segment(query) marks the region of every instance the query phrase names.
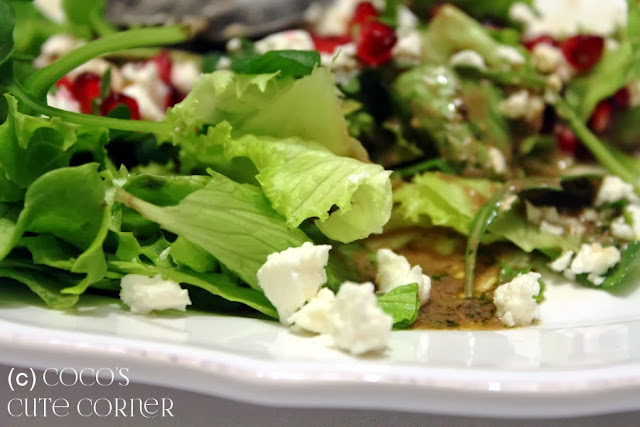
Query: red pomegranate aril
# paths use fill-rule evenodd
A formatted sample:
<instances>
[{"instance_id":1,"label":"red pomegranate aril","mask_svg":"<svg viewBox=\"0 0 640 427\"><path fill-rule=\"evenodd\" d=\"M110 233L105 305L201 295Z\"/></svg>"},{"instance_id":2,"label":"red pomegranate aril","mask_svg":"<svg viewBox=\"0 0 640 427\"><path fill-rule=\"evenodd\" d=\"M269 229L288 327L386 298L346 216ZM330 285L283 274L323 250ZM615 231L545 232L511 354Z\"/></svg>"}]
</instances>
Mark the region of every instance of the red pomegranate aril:
<instances>
[{"instance_id":1,"label":"red pomegranate aril","mask_svg":"<svg viewBox=\"0 0 640 427\"><path fill-rule=\"evenodd\" d=\"M172 61L170 55L166 50L162 50L162 51L152 58L157 68L159 78L166 84L170 84L171 82Z\"/></svg>"},{"instance_id":2,"label":"red pomegranate aril","mask_svg":"<svg viewBox=\"0 0 640 427\"><path fill-rule=\"evenodd\" d=\"M569 64L575 69L580 72L585 72L592 68L600 59L604 51L604 38L592 35L578 35L569 38L561 44L561 48L564 55Z\"/></svg>"},{"instance_id":3,"label":"red pomegranate aril","mask_svg":"<svg viewBox=\"0 0 640 427\"><path fill-rule=\"evenodd\" d=\"M615 105L618 109L625 109L629 108L631 101L631 95L629 89L625 87L623 87L616 92L613 96L614 101Z\"/></svg>"},{"instance_id":4,"label":"red pomegranate aril","mask_svg":"<svg viewBox=\"0 0 640 427\"><path fill-rule=\"evenodd\" d=\"M578 139L571 129L565 125L559 125L556 125L554 134L557 146L561 151L572 156L575 156L578 150L580 143Z\"/></svg>"},{"instance_id":5,"label":"red pomegranate aril","mask_svg":"<svg viewBox=\"0 0 640 427\"><path fill-rule=\"evenodd\" d=\"M331 54L340 46L348 43L352 41L351 37L346 35L342 36L330 36L326 37L314 35L312 35L312 39L314 43L315 49L321 53L327 53Z\"/></svg>"},{"instance_id":6,"label":"red pomegranate aril","mask_svg":"<svg viewBox=\"0 0 640 427\"><path fill-rule=\"evenodd\" d=\"M379 18L379 14L376 8L370 1L364 1L357 4L353 13L352 18L349 23L348 30L349 28L349 34L353 34L354 29L357 30L356 26L362 26L366 22L376 20Z\"/></svg>"},{"instance_id":7,"label":"red pomegranate aril","mask_svg":"<svg viewBox=\"0 0 640 427\"><path fill-rule=\"evenodd\" d=\"M56 82L56 88L65 87L70 91L72 90L73 83L71 79L67 76L65 76Z\"/></svg>"},{"instance_id":8,"label":"red pomegranate aril","mask_svg":"<svg viewBox=\"0 0 640 427\"><path fill-rule=\"evenodd\" d=\"M557 41L550 36L546 35L542 35L537 37L523 40L522 44L527 50L532 51L536 45L541 44L548 44L552 46L558 46Z\"/></svg>"},{"instance_id":9,"label":"red pomegranate aril","mask_svg":"<svg viewBox=\"0 0 640 427\"><path fill-rule=\"evenodd\" d=\"M100 113L103 117L107 115L114 109L119 105L126 105L130 112L130 119L135 120L139 120L140 118L139 107L137 101L131 97L120 93L111 93L101 102L100 107Z\"/></svg>"},{"instance_id":10,"label":"red pomegranate aril","mask_svg":"<svg viewBox=\"0 0 640 427\"><path fill-rule=\"evenodd\" d=\"M100 96L101 90L101 77L95 73L89 72L83 72L74 79L71 89L75 99L79 102L80 106L81 112L87 114L91 114L93 109L93 101Z\"/></svg>"},{"instance_id":11,"label":"red pomegranate aril","mask_svg":"<svg viewBox=\"0 0 640 427\"><path fill-rule=\"evenodd\" d=\"M589 127L596 133L601 133L607 130L611 122L613 110L612 102L608 100L604 100L599 102L593 112L589 121Z\"/></svg>"},{"instance_id":12,"label":"red pomegranate aril","mask_svg":"<svg viewBox=\"0 0 640 427\"><path fill-rule=\"evenodd\" d=\"M393 28L385 24L378 21L367 21L361 27L358 35L356 56L364 63L371 66L376 66L381 65L389 61L392 55L392 50L397 41L397 37Z\"/></svg>"}]
</instances>

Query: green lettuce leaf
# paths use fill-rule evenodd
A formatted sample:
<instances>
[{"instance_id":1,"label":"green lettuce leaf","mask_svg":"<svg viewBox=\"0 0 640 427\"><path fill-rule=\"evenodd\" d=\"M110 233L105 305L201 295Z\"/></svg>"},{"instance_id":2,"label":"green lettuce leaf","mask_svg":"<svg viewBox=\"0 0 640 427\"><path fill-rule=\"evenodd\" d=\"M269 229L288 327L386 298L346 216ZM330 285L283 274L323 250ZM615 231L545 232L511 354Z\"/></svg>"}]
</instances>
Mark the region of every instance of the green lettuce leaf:
<instances>
[{"instance_id":1,"label":"green lettuce leaf","mask_svg":"<svg viewBox=\"0 0 640 427\"><path fill-rule=\"evenodd\" d=\"M383 295L377 296L377 301L382 310L393 318L393 325L395 329L403 329L409 327L416 321L421 304L419 293L419 287L417 283L414 283L406 285L400 286Z\"/></svg>"},{"instance_id":2,"label":"green lettuce leaf","mask_svg":"<svg viewBox=\"0 0 640 427\"><path fill-rule=\"evenodd\" d=\"M497 19L508 20L508 13L511 6L516 2L521 3L530 4L532 0L493 0L489 1L467 0L451 0L447 2L463 10L470 15L477 19L481 20L490 18ZM428 13L432 11L434 7L442 4L441 0L409 0L409 6L420 16L428 16Z\"/></svg>"},{"instance_id":3,"label":"green lettuce leaf","mask_svg":"<svg viewBox=\"0 0 640 427\"><path fill-rule=\"evenodd\" d=\"M8 110L7 118L4 123L0 124L0 176L18 188L26 188L34 182L38 177L51 170L68 166L71 158L76 152L88 152L99 162L104 161L105 157L104 147L108 139L108 133L106 129L94 128L86 128L66 123L58 118L51 119L19 113L16 99L6 94Z\"/></svg>"},{"instance_id":4,"label":"green lettuce leaf","mask_svg":"<svg viewBox=\"0 0 640 427\"><path fill-rule=\"evenodd\" d=\"M213 174L209 183L201 189L195 191L173 206L159 206L140 199L121 189L116 194L116 200L137 211L146 218L157 223L163 228L198 246L213 256L255 289L259 289L256 273L271 253L281 251L290 247L296 247L309 240L304 233L287 225L284 218L274 210L259 189L247 184L238 184L219 174Z\"/></svg>"},{"instance_id":5,"label":"green lettuce leaf","mask_svg":"<svg viewBox=\"0 0 640 427\"><path fill-rule=\"evenodd\" d=\"M106 271L106 263L102 246L107 233L110 215L109 208L105 202L105 186L97 171L97 164L91 163L78 167L56 169L45 174L36 180L26 192L24 206L15 222L6 216L3 219L4 225L0 245L0 259L6 257L25 232L41 233L45 236L54 236L67 244L64 248L56 246L50 237L41 237L36 243L30 242L36 252L34 261L58 267L67 268L70 272L86 274L85 279L72 287L65 289L64 292L80 294L92 283L102 279Z\"/></svg>"},{"instance_id":6,"label":"green lettuce leaf","mask_svg":"<svg viewBox=\"0 0 640 427\"><path fill-rule=\"evenodd\" d=\"M316 225L328 237L343 242L350 242L382 231L382 226L389 220L391 209L391 185L389 179L390 172L384 170L381 166L334 155L321 145L297 139L278 139L248 135L233 139L229 123L222 123L194 140L183 140L181 146L185 154L205 164L214 164L221 155L230 160L240 157L249 158L258 172L255 177L275 210L285 217L289 226L297 227L307 218L316 218ZM330 213L335 207L339 209Z\"/></svg>"},{"instance_id":7,"label":"green lettuce leaf","mask_svg":"<svg viewBox=\"0 0 640 427\"><path fill-rule=\"evenodd\" d=\"M314 68L320 65L321 59L320 55L318 51L285 50L276 50L267 52L261 56L249 58L243 58L232 62L231 66L231 70L240 74L263 74L278 73L278 77L290 77L299 78L309 75L313 72Z\"/></svg>"},{"instance_id":8,"label":"green lettuce leaf","mask_svg":"<svg viewBox=\"0 0 640 427\"><path fill-rule=\"evenodd\" d=\"M42 271L24 268L9 268L3 267L0 263L0 278L11 279L24 284L33 292L45 302L49 308L61 310L69 309L77 303L79 299L79 295L66 295L59 292L69 284L67 278L60 278L53 274L48 274Z\"/></svg>"},{"instance_id":9,"label":"green lettuce leaf","mask_svg":"<svg viewBox=\"0 0 640 427\"><path fill-rule=\"evenodd\" d=\"M3 1L1 1L0 4L0 66L12 55L15 46L13 37L13 33L15 25L15 14L11 6Z\"/></svg>"},{"instance_id":10,"label":"green lettuce leaf","mask_svg":"<svg viewBox=\"0 0 640 427\"><path fill-rule=\"evenodd\" d=\"M613 291L625 291L630 287L637 286L640 273L640 241L634 241L629 243L627 247L621 251L621 259L606 275L603 284L596 286L587 279L588 274L581 274L577 276L577 281L586 286L596 287Z\"/></svg>"},{"instance_id":11,"label":"green lettuce leaf","mask_svg":"<svg viewBox=\"0 0 640 427\"><path fill-rule=\"evenodd\" d=\"M468 234L471 223L475 215L489 197L503 185L488 180L478 179L469 179L438 172L432 172L415 176L412 182L399 188L394 192L393 199L396 205L394 209L408 224L417 224L424 223L425 216L432 225L452 228L462 234Z\"/></svg>"},{"instance_id":12,"label":"green lettuce leaf","mask_svg":"<svg viewBox=\"0 0 640 427\"><path fill-rule=\"evenodd\" d=\"M173 140L179 143L184 136L192 134L194 130L227 121L231 124L235 136L250 134L280 138L296 137L323 145L337 155L367 159L366 152L359 142L349 136L347 127L336 92L331 71L325 68L318 67L309 75L296 80L292 77L276 78L278 74L243 75L224 70L205 75L194 87L185 100L169 110L165 120L178 130Z\"/></svg>"},{"instance_id":13,"label":"green lettuce leaf","mask_svg":"<svg viewBox=\"0 0 640 427\"><path fill-rule=\"evenodd\" d=\"M199 273L183 267L177 267L169 268L153 266L139 263L132 263L117 261L109 262L110 269L125 274L140 274L150 276L154 276L159 274L165 279L174 281L178 283L191 285L202 289L214 295L220 296L228 301L241 303L250 307L274 319L278 318L277 311L260 290L239 286L235 283L227 276L223 274L203 273Z\"/></svg>"}]
</instances>

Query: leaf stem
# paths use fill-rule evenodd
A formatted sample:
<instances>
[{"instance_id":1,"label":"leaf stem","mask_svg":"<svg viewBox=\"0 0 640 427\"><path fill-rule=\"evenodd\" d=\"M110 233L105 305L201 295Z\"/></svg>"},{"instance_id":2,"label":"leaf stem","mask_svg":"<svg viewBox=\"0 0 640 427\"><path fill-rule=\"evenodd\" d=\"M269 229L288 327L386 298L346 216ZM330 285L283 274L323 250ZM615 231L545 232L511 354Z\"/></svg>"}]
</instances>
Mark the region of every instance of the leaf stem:
<instances>
[{"instance_id":1,"label":"leaf stem","mask_svg":"<svg viewBox=\"0 0 640 427\"><path fill-rule=\"evenodd\" d=\"M129 120L97 116L71 112L44 105L37 101L17 82L14 82L6 88L22 102L36 112L51 117L59 117L67 122L82 125L107 128L116 130L168 134L172 132L172 126L164 122L156 122L137 120Z\"/></svg>"},{"instance_id":2,"label":"leaf stem","mask_svg":"<svg viewBox=\"0 0 640 427\"><path fill-rule=\"evenodd\" d=\"M27 79L24 84L27 91L33 94L36 99L40 99L46 96L47 91L61 78L65 76L68 72L92 59L114 51L158 45L173 44L187 40L191 34L188 26L170 26L166 27L135 29L108 35L84 45L62 57L50 65L36 72Z\"/></svg>"}]
</instances>

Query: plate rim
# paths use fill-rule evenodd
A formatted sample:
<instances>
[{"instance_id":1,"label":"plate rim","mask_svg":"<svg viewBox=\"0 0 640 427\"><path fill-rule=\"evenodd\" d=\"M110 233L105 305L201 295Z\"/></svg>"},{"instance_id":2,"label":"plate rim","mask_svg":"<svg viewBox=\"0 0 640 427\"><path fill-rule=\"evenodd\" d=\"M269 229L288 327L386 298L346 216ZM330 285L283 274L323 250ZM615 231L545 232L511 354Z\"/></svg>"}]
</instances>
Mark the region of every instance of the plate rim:
<instances>
[{"instance_id":1,"label":"plate rim","mask_svg":"<svg viewBox=\"0 0 640 427\"><path fill-rule=\"evenodd\" d=\"M361 363L329 366L324 361L301 361L261 360L256 357L174 343L162 343L148 339L112 336L104 334L43 328L0 319L0 361L18 366L44 369L60 362L85 367L88 362L127 363L137 368L129 373L133 381L180 389L268 406L320 407L354 409L379 409L472 416L549 418L559 416L583 416L640 409L640 400L631 397L640 392L640 361L592 368L518 371L470 368L466 370L410 364L402 365L384 363L384 359L366 360ZM462 408L442 400L442 396L467 401L468 405ZM158 370L169 368L172 383L167 383L168 377L157 377ZM198 376L214 381L207 385ZM577 381L567 382L568 373Z\"/></svg>"}]
</instances>

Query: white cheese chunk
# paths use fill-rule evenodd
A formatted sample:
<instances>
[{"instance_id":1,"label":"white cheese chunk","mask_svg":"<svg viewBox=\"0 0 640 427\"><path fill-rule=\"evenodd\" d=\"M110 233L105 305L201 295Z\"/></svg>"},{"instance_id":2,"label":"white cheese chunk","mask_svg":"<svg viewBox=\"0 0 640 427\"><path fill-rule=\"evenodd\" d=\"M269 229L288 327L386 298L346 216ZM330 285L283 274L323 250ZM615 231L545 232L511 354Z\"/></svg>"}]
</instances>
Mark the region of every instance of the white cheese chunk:
<instances>
[{"instance_id":1,"label":"white cheese chunk","mask_svg":"<svg viewBox=\"0 0 640 427\"><path fill-rule=\"evenodd\" d=\"M320 245L316 246L306 241L301 247L291 248L269 255L267 260L257 273L258 281L266 296L278 312L279 318L282 324L291 324L290 317L306 303L316 296L320 288L327 280L325 268L328 261L328 253L332 246L327 245Z\"/></svg>"},{"instance_id":2,"label":"white cheese chunk","mask_svg":"<svg viewBox=\"0 0 640 427\"><path fill-rule=\"evenodd\" d=\"M329 327L329 332L337 348L351 353L355 355L359 355L371 352L383 351L387 346L390 338L393 322L392 318L388 315L378 306L373 284L369 282L361 284L346 282L341 285L328 315Z\"/></svg>"},{"instance_id":3,"label":"white cheese chunk","mask_svg":"<svg viewBox=\"0 0 640 427\"><path fill-rule=\"evenodd\" d=\"M179 90L183 93L187 93L190 92L196 82L199 81L202 76L201 69L194 61L184 60L182 61L174 61L171 70L171 83Z\"/></svg>"},{"instance_id":4,"label":"white cheese chunk","mask_svg":"<svg viewBox=\"0 0 640 427\"><path fill-rule=\"evenodd\" d=\"M507 171L507 163L505 158L502 152L498 149L494 147L488 147L489 164L491 165L491 168L496 174L501 175L505 174Z\"/></svg>"},{"instance_id":5,"label":"white cheese chunk","mask_svg":"<svg viewBox=\"0 0 640 427\"><path fill-rule=\"evenodd\" d=\"M47 94L47 102L49 106L63 110L79 113L81 111L79 102L76 100L70 90L69 90L64 86L60 86L57 91L53 94Z\"/></svg>"},{"instance_id":6,"label":"white cheese chunk","mask_svg":"<svg viewBox=\"0 0 640 427\"><path fill-rule=\"evenodd\" d=\"M329 326L328 315L334 301L335 297L334 293L328 288L324 288L319 291L317 295L291 316L289 317L288 322L294 324L295 327L311 332L321 334L325 334L329 332Z\"/></svg>"},{"instance_id":7,"label":"white cheese chunk","mask_svg":"<svg viewBox=\"0 0 640 427\"><path fill-rule=\"evenodd\" d=\"M610 230L613 237L617 239L631 241L636 239L636 234L635 236L634 230L631 225L627 224L624 215L615 219L611 224Z\"/></svg>"},{"instance_id":8,"label":"white cheese chunk","mask_svg":"<svg viewBox=\"0 0 640 427\"><path fill-rule=\"evenodd\" d=\"M542 220L539 227L541 232L550 234L559 235L559 236L564 234L564 228L560 226L552 224L544 220Z\"/></svg>"},{"instance_id":9,"label":"white cheese chunk","mask_svg":"<svg viewBox=\"0 0 640 427\"><path fill-rule=\"evenodd\" d=\"M313 50L315 47L313 40L308 32L303 30L288 30L272 34L260 40L255 42L255 48L258 53L265 53L274 50Z\"/></svg>"},{"instance_id":10,"label":"white cheese chunk","mask_svg":"<svg viewBox=\"0 0 640 427\"><path fill-rule=\"evenodd\" d=\"M417 30L412 30L399 34L397 42L393 48L392 53L393 57L402 62L413 64L420 64L422 57L422 34Z\"/></svg>"},{"instance_id":11,"label":"white cheese chunk","mask_svg":"<svg viewBox=\"0 0 640 427\"><path fill-rule=\"evenodd\" d=\"M40 55L34 60L33 65L37 68L42 68L50 64L56 60L61 56L83 45L85 42L70 35L66 34L58 34L50 37L43 43L40 49Z\"/></svg>"},{"instance_id":12,"label":"white cheese chunk","mask_svg":"<svg viewBox=\"0 0 640 427\"><path fill-rule=\"evenodd\" d=\"M33 5L37 10L41 12L43 16L50 20L59 24L64 24L66 21L66 15L64 10L62 6L63 0L34 0Z\"/></svg>"},{"instance_id":13,"label":"white cheese chunk","mask_svg":"<svg viewBox=\"0 0 640 427\"><path fill-rule=\"evenodd\" d=\"M603 248L598 242L591 244L583 244L573 260L570 267L572 272L576 274L589 273L596 275L603 275L612 267L620 261L620 253L618 249L614 247L607 247Z\"/></svg>"},{"instance_id":14,"label":"white cheese chunk","mask_svg":"<svg viewBox=\"0 0 640 427\"><path fill-rule=\"evenodd\" d=\"M411 266L405 257L395 253L389 249L381 249L377 251L378 271L376 277L376 282L381 293L386 293L400 286L417 283L419 288L419 296L422 304L426 303L429 299L431 287L431 281L430 277L422 273L422 266Z\"/></svg>"},{"instance_id":15,"label":"white cheese chunk","mask_svg":"<svg viewBox=\"0 0 640 427\"><path fill-rule=\"evenodd\" d=\"M130 307L131 312L138 314L146 314L155 310L176 309L182 311L186 311L186 306L192 304L187 290L180 287L178 283L170 280L165 280L159 275L152 277L134 274L128 274L121 278L121 286L120 297L123 303Z\"/></svg>"},{"instance_id":16,"label":"white cheese chunk","mask_svg":"<svg viewBox=\"0 0 640 427\"><path fill-rule=\"evenodd\" d=\"M525 38L531 38L543 35L549 35L555 38L562 39L581 33L587 33L605 36L613 35L618 29L626 26L628 9L626 0L534 0L531 8L523 3L516 3L510 8L509 13L511 19L523 24Z\"/></svg>"},{"instance_id":17,"label":"white cheese chunk","mask_svg":"<svg viewBox=\"0 0 640 427\"><path fill-rule=\"evenodd\" d=\"M522 66L525 62L525 58L516 48L512 46L502 45L497 48L496 53L498 56L509 64L515 66Z\"/></svg>"},{"instance_id":18,"label":"white cheese chunk","mask_svg":"<svg viewBox=\"0 0 640 427\"><path fill-rule=\"evenodd\" d=\"M466 66L473 67L480 70L486 70L486 65L483 57L477 52L473 50L466 49L457 52L449 58L449 64L454 66L458 65L462 65Z\"/></svg>"},{"instance_id":19,"label":"white cheese chunk","mask_svg":"<svg viewBox=\"0 0 640 427\"><path fill-rule=\"evenodd\" d=\"M555 260L548 265L553 270L557 272L561 272L567 269L569 266L573 257L574 253L573 251L565 251Z\"/></svg>"},{"instance_id":20,"label":"white cheese chunk","mask_svg":"<svg viewBox=\"0 0 640 427\"><path fill-rule=\"evenodd\" d=\"M623 181L619 177L611 175L607 175L603 179L595 201L595 205L598 206L608 203L615 202L622 200L637 201L638 197L636 196L632 185Z\"/></svg>"},{"instance_id":21,"label":"white cheese chunk","mask_svg":"<svg viewBox=\"0 0 640 427\"><path fill-rule=\"evenodd\" d=\"M539 273L520 274L510 282L500 285L494 292L494 303L497 309L497 315L504 324L509 327L530 325L533 321L539 317L539 307L537 301L533 298L540 293L540 286L538 281L541 276Z\"/></svg>"},{"instance_id":22,"label":"white cheese chunk","mask_svg":"<svg viewBox=\"0 0 640 427\"><path fill-rule=\"evenodd\" d=\"M531 62L535 69L543 73L552 73L560 65L564 57L562 51L549 43L539 43L534 46L531 55Z\"/></svg>"}]
</instances>

